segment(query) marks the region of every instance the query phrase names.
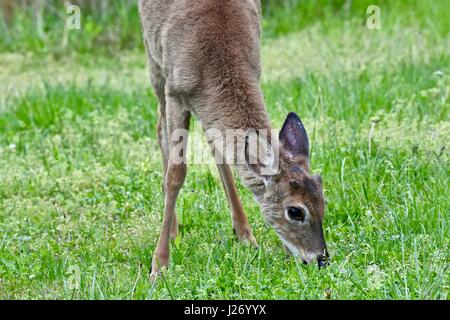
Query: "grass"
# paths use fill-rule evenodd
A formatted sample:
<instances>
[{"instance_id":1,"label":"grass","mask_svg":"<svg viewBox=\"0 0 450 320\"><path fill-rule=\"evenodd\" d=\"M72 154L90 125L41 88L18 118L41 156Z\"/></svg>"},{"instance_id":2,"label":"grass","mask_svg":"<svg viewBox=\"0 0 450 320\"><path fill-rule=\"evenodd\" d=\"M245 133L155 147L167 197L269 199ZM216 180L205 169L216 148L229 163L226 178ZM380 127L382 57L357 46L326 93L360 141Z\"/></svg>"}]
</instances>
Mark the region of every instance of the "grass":
<instances>
[{"instance_id":1,"label":"grass","mask_svg":"<svg viewBox=\"0 0 450 320\"><path fill-rule=\"evenodd\" d=\"M414 2L408 11L399 9L407 2L388 6L389 14L379 31L370 31L361 24L361 15L353 14L365 5L355 1L354 9L335 12L332 6L323 8L330 16L325 22L314 14L318 8L311 5L311 11L292 11L290 16L283 15L284 7L272 9L264 23L267 30L262 50L264 69L262 84L268 111L275 127L280 127L288 111L295 111L302 116L312 142L312 169L323 177L328 205L325 221L325 235L332 258L332 266L323 270L300 264L286 256L276 235L265 223L251 194L239 184L243 203L260 246L258 250L239 244L233 235L226 199L214 166L192 165L177 205L181 236L172 244L172 264L155 287L148 282L148 273L162 218L161 162L156 140L156 100L150 88L143 49L123 50L111 55L90 52L89 48L58 56L45 54L32 46L0 54L0 240L0 298L17 299L303 299L448 299L449 281L449 145L450 131L449 110L450 78L449 35L441 15L449 10L447 2Z\"/></svg>"}]
</instances>

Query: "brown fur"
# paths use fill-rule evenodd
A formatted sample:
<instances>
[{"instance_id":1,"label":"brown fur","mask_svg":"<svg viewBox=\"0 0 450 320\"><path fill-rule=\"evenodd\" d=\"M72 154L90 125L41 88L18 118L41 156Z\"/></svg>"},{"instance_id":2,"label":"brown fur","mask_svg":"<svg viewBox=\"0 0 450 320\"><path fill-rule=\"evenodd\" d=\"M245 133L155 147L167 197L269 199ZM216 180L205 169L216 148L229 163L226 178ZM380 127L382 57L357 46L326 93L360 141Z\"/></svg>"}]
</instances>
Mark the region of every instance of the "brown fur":
<instances>
[{"instance_id":1,"label":"brown fur","mask_svg":"<svg viewBox=\"0 0 450 320\"><path fill-rule=\"evenodd\" d=\"M162 266L167 266L169 257L169 240L176 236L176 217L174 209L177 196L186 176L187 164L173 164L169 153L174 147L170 137L174 130L180 128L188 129L190 114L194 115L201 122L204 129L214 128L224 132L228 129L271 129L259 84L260 72L260 34L261 6L258 0L139 0L139 7L150 68L152 84L159 101L158 135L163 157L165 204L165 213L161 233L153 260L152 273L156 274ZM275 176L265 177L258 174L259 169L248 165L235 165L243 182L255 195L267 220L284 240L307 261L325 252L321 223L323 218L324 204L321 184L309 174L309 161L307 155L290 154L281 143L279 172ZM230 168L227 164L217 166L231 207L233 226L239 239L256 243L239 199ZM303 226L288 220L285 215L286 207L299 204L309 207L308 223Z\"/></svg>"}]
</instances>

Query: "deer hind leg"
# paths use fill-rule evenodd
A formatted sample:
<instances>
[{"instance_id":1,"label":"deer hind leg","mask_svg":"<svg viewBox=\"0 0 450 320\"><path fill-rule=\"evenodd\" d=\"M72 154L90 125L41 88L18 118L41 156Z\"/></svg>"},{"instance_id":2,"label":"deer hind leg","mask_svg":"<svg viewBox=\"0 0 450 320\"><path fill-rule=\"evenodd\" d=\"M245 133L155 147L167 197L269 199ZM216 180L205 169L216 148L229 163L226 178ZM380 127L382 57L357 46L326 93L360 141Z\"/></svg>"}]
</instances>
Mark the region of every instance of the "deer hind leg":
<instances>
[{"instance_id":1,"label":"deer hind leg","mask_svg":"<svg viewBox=\"0 0 450 320\"><path fill-rule=\"evenodd\" d=\"M240 200L234 180L232 172L230 166L226 164L217 164L223 186L225 190L228 200L230 206L233 226L235 232L239 240L246 242L248 242L257 248L258 245L253 235L252 230L249 224Z\"/></svg>"},{"instance_id":2,"label":"deer hind leg","mask_svg":"<svg viewBox=\"0 0 450 320\"><path fill-rule=\"evenodd\" d=\"M187 171L186 160L187 138L187 131L189 128L190 113L183 110L180 100L174 96L167 96L167 111L165 124L167 129L168 137L168 158L166 172L164 182L164 216L159 239L157 244L152 263L152 270L151 274L153 279L158 273L161 267L167 267L169 259L169 244L171 237L171 233L173 230L173 224L176 218L175 209L176 201L180 190L184 182ZM176 129L183 129L184 134L182 138L174 143L172 136Z\"/></svg>"},{"instance_id":3,"label":"deer hind leg","mask_svg":"<svg viewBox=\"0 0 450 320\"><path fill-rule=\"evenodd\" d=\"M158 138L158 142L161 150L163 163L163 181L162 185L163 193L165 193L164 188L168 162L169 154L169 144L167 129L166 110L166 106L165 87L166 81L164 77L161 69L157 63L149 56L150 63L150 67L151 81L153 88L158 100L158 115L159 115L157 127ZM175 239L177 235L178 231L178 225L177 221L176 216L174 216L172 222L170 234L170 238Z\"/></svg>"}]
</instances>

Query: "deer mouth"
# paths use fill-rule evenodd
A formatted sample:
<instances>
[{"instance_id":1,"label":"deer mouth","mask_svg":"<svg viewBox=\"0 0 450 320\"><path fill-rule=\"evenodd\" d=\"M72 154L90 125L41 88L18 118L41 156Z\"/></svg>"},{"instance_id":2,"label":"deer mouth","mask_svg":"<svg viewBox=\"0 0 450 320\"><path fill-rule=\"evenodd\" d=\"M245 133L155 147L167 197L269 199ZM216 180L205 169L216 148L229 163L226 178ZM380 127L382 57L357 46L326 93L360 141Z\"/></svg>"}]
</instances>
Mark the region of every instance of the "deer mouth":
<instances>
[{"instance_id":1,"label":"deer mouth","mask_svg":"<svg viewBox=\"0 0 450 320\"><path fill-rule=\"evenodd\" d=\"M320 256L317 258L318 268L321 269L328 267L330 265L330 261L328 255L326 256Z\"/></svg>"},{"instance_id":2,"label":"deer mouth","mask_svg":"<svg viewBox=\"0 0 450 320\"><path fill-rule=\"evenodd\" d=\"M327 250L323 251L326 253L322 254L314 254L306 252L302 251L304 250L299 250L300 254L299 257L304 265L312 264L313 262L317 262L318 268L321 269L325 268L325 267L329 266L330 262L329 261L329 256Z\"/></svg>"},{"instance_id":3,"label":"deer mouth","mask_svg":"<svg viewBox=\"0 0 450 320\"><path fill-rule=\"evenodd\" d=\"M318 268L321 269L326 268L330 263L328 258L323 256L318 256L317 259ZM314 260L309 261L309 262L303 258L301 258L302 263L305 265L312 264L310 263Z\"/></svg>"}]
</instances>

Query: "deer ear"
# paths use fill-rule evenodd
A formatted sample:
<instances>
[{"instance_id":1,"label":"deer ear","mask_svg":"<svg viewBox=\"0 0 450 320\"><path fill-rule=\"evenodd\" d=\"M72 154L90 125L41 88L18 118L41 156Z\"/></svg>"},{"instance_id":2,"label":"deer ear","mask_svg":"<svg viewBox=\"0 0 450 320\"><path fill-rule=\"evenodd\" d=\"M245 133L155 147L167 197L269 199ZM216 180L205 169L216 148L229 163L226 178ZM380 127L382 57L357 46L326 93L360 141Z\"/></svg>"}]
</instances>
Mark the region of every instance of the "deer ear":
<instances>
[{"instance_id":1,"label":"deer ear","mask_svg":"<svg viewBox=\"0 0 450 320\"><path fill-rule=\"evenodd\" d=\"M307 134L305 129L299 117L295 113L291 112L288 115L284 123L279 135L279 139L280 143L287 152L294 157L298 156L302 156L309 157L309 142Z\"/></svg>"}]
</instances>

